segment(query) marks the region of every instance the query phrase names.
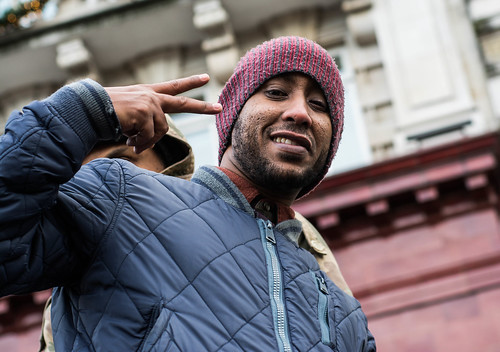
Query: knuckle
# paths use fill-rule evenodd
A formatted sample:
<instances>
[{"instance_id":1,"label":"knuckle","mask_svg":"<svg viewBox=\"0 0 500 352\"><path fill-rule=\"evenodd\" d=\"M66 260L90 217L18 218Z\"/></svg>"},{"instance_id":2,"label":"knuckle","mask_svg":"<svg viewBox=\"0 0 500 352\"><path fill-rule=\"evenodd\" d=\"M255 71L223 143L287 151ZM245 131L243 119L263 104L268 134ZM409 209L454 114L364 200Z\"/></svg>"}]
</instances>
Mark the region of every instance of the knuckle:
<instances>
[{"instance_id":1,"label":"knuckle","mask_svg":"<svg viewBox=\"0 0 500 352\"><path fill-rule=\"evenodd\" d=\"M166 133L166 131L162 131L158 130L154 132L156 133L155 134L153 138L155 142L159 141Z\"/></svg>"},{"instance_id":2,"label":"knuckle","mask_svg":"<svg viewBox=\"0 0 500 352\"><path fill-rule=\"evenodd\" d=\"M179 98L179 102L180 106L185 106L187 104L188 100L188 98L183 96L179 96L181 97L177 97Z\"/></svg>"},{"instance_id":3,"label":"knuckle","mask_svg":"<svg viewBox=\"0 0 500 352\"><path fill-rule=\"evenodd\" d=\"M137 115L138 116L142 116L148 113L148 106L145 104L140 104L135 107L135 111Z\"/></svg>"},{"instance_id":4,"label":"knuckle","mask_svg":"<svg viewBox=\"0 0 500 352\"><path fill-rule=\"evenodd\" d=\"M180 83L179 79L176 79L171 81L171 85L174 90L178 90L180 87Z\"/></svg>"},{"instance_id":5,"label":"knuckle","mask_svg":"<svg viewBox=\"0 0 500 352\"><path fill-rule=\"evenodd\" d=\"M167 132L169 128L169 127L166 121L161 121L158 125L158 129L161 131Z\"/></svg>"},{"instance_id":6,"label":"knuckle","mask_svg":"<svg viewBox=\"0 0 500 352\"><path fill-rule=\"evenodd\" d=\"M144 120L147 115L149 114L148 109L145 105L140 105L135 107L134 116L134 122L137 124Z\"/></svg>"}]
</instances>

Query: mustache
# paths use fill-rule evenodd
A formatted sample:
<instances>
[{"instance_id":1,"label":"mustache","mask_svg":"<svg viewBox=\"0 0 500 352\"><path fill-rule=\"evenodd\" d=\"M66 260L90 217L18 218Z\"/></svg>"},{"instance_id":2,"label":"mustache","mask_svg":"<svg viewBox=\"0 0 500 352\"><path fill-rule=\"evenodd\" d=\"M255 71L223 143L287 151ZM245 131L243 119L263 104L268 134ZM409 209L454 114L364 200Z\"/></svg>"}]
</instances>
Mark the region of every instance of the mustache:
<instances>
[{"instance_id":1,"label":"mustache","mask_svg":"<svg viewBox=\"0 0 500 352\"><path fill-rule=\"evenodd\" d=\"M294 133L310 137L311 132L310 129L311 128L298 126L294 123L289 123L291 124L282 124L278 126L273 126L268 128L268 133L271 134L277 131L282 131Z\"/></svg>"}]
</instances>

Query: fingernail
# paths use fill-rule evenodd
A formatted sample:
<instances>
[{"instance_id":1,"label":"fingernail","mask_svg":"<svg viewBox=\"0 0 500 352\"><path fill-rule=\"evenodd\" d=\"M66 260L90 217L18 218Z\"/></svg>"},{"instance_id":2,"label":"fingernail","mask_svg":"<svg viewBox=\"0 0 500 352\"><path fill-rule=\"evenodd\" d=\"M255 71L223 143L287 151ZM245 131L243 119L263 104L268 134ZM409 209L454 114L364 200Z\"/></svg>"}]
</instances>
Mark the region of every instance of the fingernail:
<instances>
[{"instance_id":1,"label":"fingernail","mask_svg":"<svg viewBox=\"0 0 500 352\"><path fill-rule=\"evenodd\" d=\"M213 103L212 105L214 109L218 110L222 110L222 105L219 103Z\"/></svg>"},{"instance_id":2,"label":"fingernail","mask_svg":"<svg viewBox=\"0 0 500 352\"><path fill-rule=\"evenodd\" d=\"M210 78L208 74L204 73L205 74L200 74L199 77L200 79L205 80L209 80Z\"/></svg>"}]
</instances>

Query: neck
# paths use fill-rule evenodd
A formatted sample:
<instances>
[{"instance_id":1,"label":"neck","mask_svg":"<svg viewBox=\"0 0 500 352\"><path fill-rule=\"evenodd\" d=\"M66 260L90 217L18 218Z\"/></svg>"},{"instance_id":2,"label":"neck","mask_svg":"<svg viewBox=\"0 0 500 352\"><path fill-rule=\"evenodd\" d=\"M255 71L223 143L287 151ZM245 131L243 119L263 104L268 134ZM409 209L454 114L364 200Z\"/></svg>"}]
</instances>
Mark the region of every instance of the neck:
<instances>
[{"instance_id":1,"label":"neck","mask_svg":"<svg viewBox=\"0 0 500 352\"><path fill-rule=\"evenodd\" d=\"M292 189L286 192L282 192L270 189L255 182L240 168L238 164L234 163L231 159L225 157L227 153L226 153L223 158L221 162L220 167L224 168L232 172L245 179L257 189L261 195L262 195L266 198L275 202L283 204L290 207L292 205L301 189Z\"/></svg>"}]
</instances>

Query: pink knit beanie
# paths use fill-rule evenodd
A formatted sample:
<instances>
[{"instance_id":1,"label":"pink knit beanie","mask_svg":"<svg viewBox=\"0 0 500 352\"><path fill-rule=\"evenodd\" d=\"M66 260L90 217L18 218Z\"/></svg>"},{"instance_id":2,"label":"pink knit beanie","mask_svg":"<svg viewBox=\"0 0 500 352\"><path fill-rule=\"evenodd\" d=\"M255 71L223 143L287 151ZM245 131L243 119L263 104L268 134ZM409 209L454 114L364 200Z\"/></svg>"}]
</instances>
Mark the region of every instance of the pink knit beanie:
<instances>
[{"instance_id":1,"label":"pink knit beanie","mask_svg":"<svg viewBox=\"0 0 500 352\"><path fill-rule=\"evenodd\" d=\"M250 96L267 80L277 75L288 72L301 72L311 77L319 84L323 91L328 104L333 129L330 150L323 170L314 181L299 192L298 199L310 192L319 184L326 174L337 150L343 126L344 94L343 86L338 69L333 59L324 48L312 41L301 37L289 36L291 37L281 37L267 41L249 51L241 58L232 75L224 87L219 97L219 101L223 108L222 112L216 116L216 122L219 138L219 165L226 149L231 143L232 130L242 108Z\"/></svg>"}]
</instances>

